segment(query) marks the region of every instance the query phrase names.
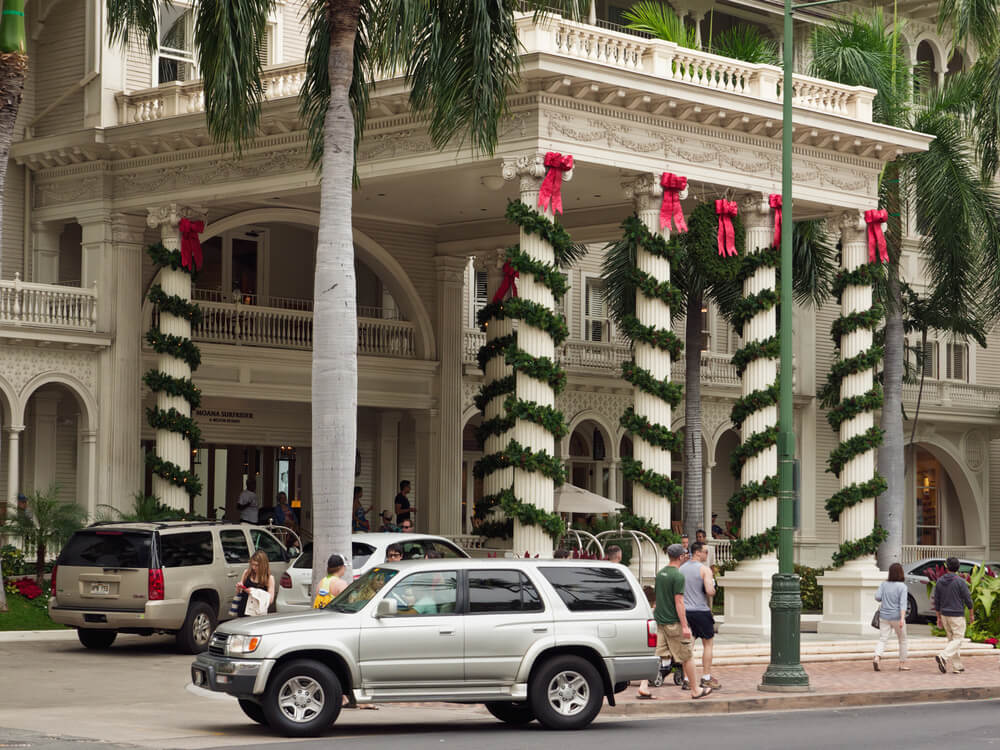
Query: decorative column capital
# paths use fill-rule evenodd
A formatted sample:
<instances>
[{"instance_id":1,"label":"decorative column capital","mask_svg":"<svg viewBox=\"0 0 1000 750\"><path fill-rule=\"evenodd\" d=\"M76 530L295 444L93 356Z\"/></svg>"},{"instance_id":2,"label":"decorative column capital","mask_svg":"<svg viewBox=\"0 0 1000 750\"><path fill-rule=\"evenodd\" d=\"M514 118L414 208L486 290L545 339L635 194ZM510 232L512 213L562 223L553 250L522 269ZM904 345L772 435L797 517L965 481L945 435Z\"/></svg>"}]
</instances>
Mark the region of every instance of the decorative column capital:
<instances>
[{"instance_id":1,"label":"decorative column capital","mask_svg":"<svg viewBox=\"0 0 1000 750\"><path fill-rule=\"evenodd\" d=\"M446 256L435 256L434 259L436 274L436 279L446 285L459 286L464 286L465 274L468 263L468 258L461 256Z\"/></svg>"},{"instance_id":2,"label":"decorative column capital","mask_svg":"<svg viewBox=\"0 0 1000 750\"><path fill-rule=\"evenodd\" d=\"M176 229L181 219L186 218L197 220L203 220L207 214L205 207L177 203L170 203L147 208L146 225L151 228L161 228L161 230Z\"/></svg>"},{"instance_id":3,"label":"decorative column capital","mask_svg":"<svg viewBox=\"0 0 1000 750\"><path fill-rule=\"evenodd\" d=\"M502 175L505 180L510 181L520 178L520 189L522 193L538 189L541 181L546 176L546 168L544 164L545 154L542 151L502 160ZM572 179L573 169L562 172L562 182L567 182Z\"/></svg>"},{"instance_id":4,"label":"decorative column capital","mask_svg":"<svg viewBox=\"0 0 1000 750\"><path fill-rule=\"evenodd\" d=\"M859 210L849 210L841 213L837 216L837 222L841 232L841 239L844 244L858 242L864 242L866 237L867 227L864 218L864 213Z\"/></svg>"},{"instance_id":5,"label":"decorative column capital","mask_svg":"<svg viewBox=\"0 0 1000 750\"><path fill-rule=\"evenodd\" d=\"M743 193L739 198L739 215L742 220L745 229L763 228L772 226L772 210L769 204L769 195L762 192Z\"/></svg>"},{"instance_id":6,"label":"decorative column capital","mask_svg":"<svg viewBox=\"0 0 1000 750\"><path fill-rule=\"evenodd\" d=\"M659 211L663 193L659 176L653 173L642 173L621 184L626 200L632 200L637 212L654 210ZM680 197L686 197L687 192L685 188Z\"/></svg>"},{"instance_id":7,"label":"decorative column capital","mask_svg":"<svg viewBox=\"0 0 1000 750\"><path fill-rule=\"evenodd\" d=\"M24 424L12 424L7 427L5 431L7 432L12 439L17 439L20 433L24 431L26 427Z\"/></svg>"},{"instance_id":8,"label":"decorative column capital","mask_svg":"<svg viewBox=\"0 0 1000 750\"><path fill-rule=\"evenodd\" d=\"M112 213L111 218L111 227L112 241L117 244L143 245L147 223L147 218L140 215L120 213Z\"/></svg>"}]
</instances>

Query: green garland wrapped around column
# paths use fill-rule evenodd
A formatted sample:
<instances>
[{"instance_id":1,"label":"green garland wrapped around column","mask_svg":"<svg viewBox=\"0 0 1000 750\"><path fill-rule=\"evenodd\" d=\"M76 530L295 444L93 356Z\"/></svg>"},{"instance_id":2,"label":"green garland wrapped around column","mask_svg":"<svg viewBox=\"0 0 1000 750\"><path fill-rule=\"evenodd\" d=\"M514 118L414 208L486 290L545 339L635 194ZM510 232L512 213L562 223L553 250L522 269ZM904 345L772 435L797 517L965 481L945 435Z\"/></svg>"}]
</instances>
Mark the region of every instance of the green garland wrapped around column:
<instances>
[{"instance_id":1,"label":"green garland wrapped around column","mask_svg":"<svg viewBox=\"0 0 1000 750\"><path fill-rule=\"evenodd\" d=\"M149 217L150 226L161 226L164 239L175 245L180 238L180 248L172 248L161 242L147 248L147 253L160 271L160 281L151 286L147 296L157 314L145 337L148 344L159 356L157 366L146 372L142 380L156 396L156 404L146 410L147 423L157 431L156 449L146 453L146 463L154 475L154 493L169 506L187 510L189 499L202 493L201 479L190 468L192 450L199 445L201 434L192 414L200 402L200 391L189 376L200 364L200 351L190 338L191 328L200 324L202 317L201 309L190 298L191 281L201 266L201 251L197 236L203 229L203 224L180 217L177 207L165 207Z\"/></svg>"},{"instance_id":2,"label":"green garland wrapped around column","mask_svg":"<svg viewBox=\"0 0 1000 750\"><path fill-rule=\"evenodd\" d=\"M565 466L544 444L551 446L567 434L564 415L554 407L554 397L565 388L566 375L553 356L539 355L537 349L553 350L569 336L565 318L552 310L569 286L560 270L579 254L564 228L533 207L536 190L549 199L553 209L561 209L558 183L572 166L572 158L549 153L544 160L534 157L505 165L505 177L510 179L519 174L522 178L522 200L509 202L505 217L520 227L522 242L505 250L504 279L493 298L478 314L478 323L487 328L487 343L479 350L479 364L486 376L475 405L485 414L477 435L484 445L485 454L474 466L475 477L483 479L486 495L476 511L481 514L498 505L513 522L517 552L548 553L552 542L565 534L565 525L551 503L537 497L545 485L528 479L539 476L551 481L550 487L557 487L565 481ZM518 530L538 526L544 533L545 544L529 534L518 538ZM539 335L546 336L551 344L541 347ZM534 252L523 249L529 240ZM526 335L533 342L523 348ZM528 392L538 394L535 398L525 397ZM545 180L539 188L538 181L544 174Z\"/></svg>"}]
</instances>

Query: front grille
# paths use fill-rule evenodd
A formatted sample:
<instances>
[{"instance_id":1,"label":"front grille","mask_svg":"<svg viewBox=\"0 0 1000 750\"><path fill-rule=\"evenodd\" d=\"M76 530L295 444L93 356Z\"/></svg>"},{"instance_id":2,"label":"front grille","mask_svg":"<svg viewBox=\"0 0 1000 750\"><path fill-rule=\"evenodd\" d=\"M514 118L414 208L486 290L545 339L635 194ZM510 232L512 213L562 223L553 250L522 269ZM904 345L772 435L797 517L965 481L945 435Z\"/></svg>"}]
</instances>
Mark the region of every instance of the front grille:
<instances>
[{"instance_id":1,"label":"front grille","mask_svg":"<svg viewBox=\"0 0 1000 750\"><path fill-rule=\"evenodd\" d=\"M220 656L225 656L225 649L228 637L226 634L215 632L210 641L208 649L209 654Z\"/></svg>"}]
</instances>

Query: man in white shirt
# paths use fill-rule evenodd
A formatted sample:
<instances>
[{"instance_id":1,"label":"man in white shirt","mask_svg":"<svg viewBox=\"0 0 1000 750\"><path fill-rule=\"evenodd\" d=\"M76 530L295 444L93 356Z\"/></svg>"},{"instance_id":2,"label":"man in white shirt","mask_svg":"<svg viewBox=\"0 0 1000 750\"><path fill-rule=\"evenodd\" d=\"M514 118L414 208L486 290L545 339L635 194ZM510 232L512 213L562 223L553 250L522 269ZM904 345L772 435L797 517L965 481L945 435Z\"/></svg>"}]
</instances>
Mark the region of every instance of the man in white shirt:
<instances>
[{"instance_id":1,"label":"man in white shirt","mask_svg":"<svg viewBox=\"0 0 1000 750\"><path fill-rule=\"evenodd\" d=\"M246 489L241 492L237 501L241 521L253 524L258 524L258 514L259 502L256 492L255 494L256 484L254 477L249 477L246 482Z\"/></svg>"}]
</instances>

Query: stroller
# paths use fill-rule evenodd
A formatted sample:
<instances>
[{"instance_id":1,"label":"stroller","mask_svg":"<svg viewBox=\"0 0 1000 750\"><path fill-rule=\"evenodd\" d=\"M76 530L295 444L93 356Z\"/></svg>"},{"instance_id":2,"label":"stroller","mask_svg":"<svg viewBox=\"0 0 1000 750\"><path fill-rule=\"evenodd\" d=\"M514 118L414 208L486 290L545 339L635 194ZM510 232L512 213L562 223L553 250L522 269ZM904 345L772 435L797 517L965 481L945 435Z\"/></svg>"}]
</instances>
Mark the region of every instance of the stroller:
<instances>
[{"instance_id":1,"label":"stroller","mask_svg":"<svg viewBox=\"0 0 1000 750\"><path fill-rule=\"evenodd\" d=\"M660 687L667 681L668 677L672 674L673 683L677 686L681 686L684 679L682 663L671 660L669 664L665 665L661 664L656 677L653 682L653 686Z\"/></svg>"}]
</instances>

